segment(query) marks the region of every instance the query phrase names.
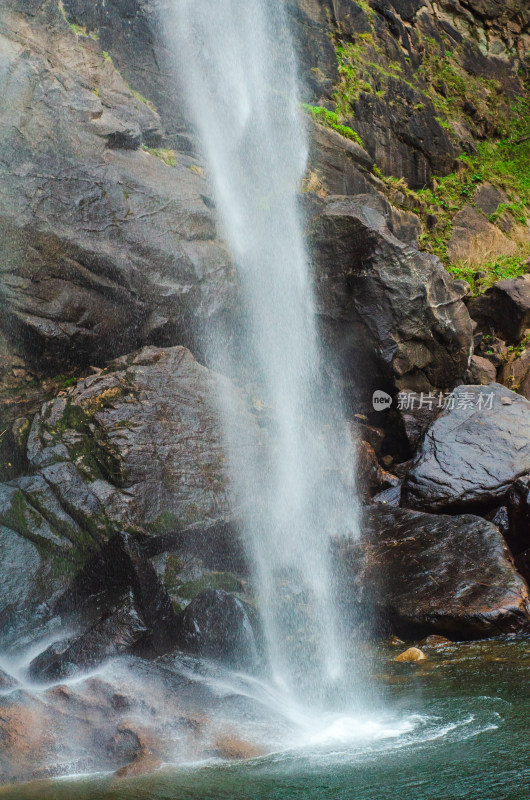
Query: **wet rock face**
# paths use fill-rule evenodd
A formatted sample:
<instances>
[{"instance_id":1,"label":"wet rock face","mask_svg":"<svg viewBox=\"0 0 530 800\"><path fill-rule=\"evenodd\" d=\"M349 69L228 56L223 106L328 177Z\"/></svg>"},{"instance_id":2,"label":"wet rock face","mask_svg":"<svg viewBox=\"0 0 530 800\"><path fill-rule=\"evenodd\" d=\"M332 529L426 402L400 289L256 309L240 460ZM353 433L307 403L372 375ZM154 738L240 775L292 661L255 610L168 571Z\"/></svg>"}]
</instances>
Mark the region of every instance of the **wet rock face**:
<instances>
[{"instance_id":1,"label":"wet rock face","mask_svg":"<svg viewBox=\"0 0 530 800\"><path fill-rule=\"evenodd\" d=\"M64 0L63 4L68 20L98 35L101 48L110 54L118 69L128 83L152 103L160 112L165 131L165 141L177 150L190 148L189 127L183 112L183 105L173 71L173 57L166 43L164 24L171 9L171 0L94 0L90 2L83 0Z\"/></svg>"},{"instance_id":2,"label":"wet rock face","mask_svg":"<svg viewBox=\"0 0 530 800\"><path fill-rule=\"evenodd\" d=\"M0 529L0 562L2 566L2 580L0 586L0 622L6 625L10 616L20 611L36 597L36 585L43 561L36 546L31 542L2 525ZM0 509L2 506L2 497L0 493Z\"/></svg>"},{"instance_id":3,"label":"wet rock face","mask_svg":"<svg viewBox=\"0 0 530 800\"><path fill-rule=\"evenodd\" d=\"M216 240L216 226L208 189L194 157L158 149L162 134L159 114L130 89L96 40L75 33L51 3L31 15L18 14L1 6L2 42L0 69L6 88L0 101L0 114L6 122L0 133L2 194L0 204L1 303L6 309L0 324L4 333L32 365L56 375L72 364L99 363L145 343L193 343L190 333L221 318L235 303L235 279L225 247ZM33 111L29 117L25 111L28 101Z\"/></svg>"},{"instance_id":4,"label":"wet rock face","mask_svg":"<svg viewBox=\"0 0 530 800\"><path fill-rule=\"evenodd\" d=\"M344 370L352 376L352 393L360 375L366 383L363 388L367 394L382 388L422 390L452 386L467 369L472 347L471 319L451 279L435 257L417 251L394 238L380 213L353 199L330 198L314 212L309 224L309 241L316 264L316 286L319 307L333 352L337 353Z\"/></svg>"},{"instance_id":5,"label":"wet rock face","mask_svg":"<svg viewBox=\"0 0 530 800\"><path fill-rule=\"evenodd\" d=\"M187 607L180 617L178 623L178 635L177 640L179 647L188 652L225 662L233 666L251 669L258 666L260 647L256 613L250 606L227 592L210 589L199 594Z\"/></svg>"},{"instance_id":6,"label":"wet rock face","mask_svg":"<svg viewBox=\"0 0 530 800\"><path fill-rule=\"evenodd\" d=\"M475 516L439 516L379 505L366 507L361 542L339 545L340 565L352 600L372 609L381 626L404 636L433 632L452 637L470 639L490 636L508 632L530 631L530 603L527 584L515 569L511 555L502 536L493 524Z\"/></svg>"},{"instance_id":7,"label":"wet rock face","mask_svg":"<svg viewBox=\"0 0 530 800\"><path fill-rule=\"evenodd\" d=\"M493 382L487 386L459 387L454 393L454 408L447 408L428 430L415 461L403 486L403 506L432 511L473 509L479 506L497 505L518 478L530 472L530 403L524 398Z\"/></svg>"},{"instance_id":8,"label":"wet rock face","mask_svg":"<svg viewBox=\"0 0 530 800\"><path fill-rule=\"evenodd\" d=\"M217 405L221 393L228 393L234 429L249 458L262 458L262 433L247 406L247 400L225 379L198 364L186 349L179 347L166 349L147 348L111 363L105 371L88 377L43 406L33 422L28 441L28 460L35 474L1 485L0 520L5 526L37 544L49 557L62 557L75 567L99 550L113 534L125 529L149 531L154 536L198 523L222 522L238 511L231 494Z\"/></svg>"},{"instance_id":9,"label":"wet rock face","mask_svg":"<svg viewBox=\"0 0 530 800\"><path fill-rule=\"evenodd\" d=\"M118 608L105 614L103 618L84 633L76 637L53 644L30 663L29 674L32 679L45 682L52 682L66 678L99 665L107 659L133 651L146 635L147 629L131 594Z\"/></svg>"},{"instance_id":10,"label":"wet rock face","mask_svg":"<svg viewBox=\"0 0 530 800\"><path fill-rule=\"evenodd\" d=\"M183 751L190 745L186 740L187 720L175 700L174 692L167 691L158 681L155 688L119 669L112 674L112 684L99 677L80 678L70 685L58 685L32 693L18 690L0 695L0 782L37 779L104 769L111 771L139 761L142 756L149 757L154 768L156 759L169 760L176 749Z\"/></svg>"}]
</instances>

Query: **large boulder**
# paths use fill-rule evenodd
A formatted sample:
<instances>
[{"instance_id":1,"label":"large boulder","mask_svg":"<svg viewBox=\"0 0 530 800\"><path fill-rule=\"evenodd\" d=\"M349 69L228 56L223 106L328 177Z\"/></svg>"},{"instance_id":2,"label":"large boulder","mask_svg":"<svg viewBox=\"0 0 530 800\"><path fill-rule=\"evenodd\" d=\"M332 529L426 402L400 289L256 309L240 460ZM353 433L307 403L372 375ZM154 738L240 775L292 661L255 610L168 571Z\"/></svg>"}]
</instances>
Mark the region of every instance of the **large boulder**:
<instances>
[{"instance_id":1,"label":"large boulder","mask_svg":"<svg viewBox=\"0 0 530 800\"><path fill-rule=\"evenodd\" d=\"M487 386L462 386L455 390L442 414L437 418L427 432L412 468L409 472L403 488L403 505L429 511L473 509L479 507L497 505L518 478L530 472L530 402L499 384L493 383Z\"/></svg>"},{"instance_id":2,"label":"large boulder","mask_svg":"<svg viewBox=\"0 0 530 800\"><path fill-rule=\"evenodd\" d=\"M359 384L358 376L363 375L363 391L370 395L376 389L429 391L435 388L452 387L466 371L472 348L471 320L461 298L462 294L436 257L418 251L395 238L380 213L357 199L331 197L316 204L309 225L309 241L316 264L316 284L318 306L331 347L340 360L342 368L350 378L352 393Z\"/></svg>"},{"instance_id":3,"label":"large boulder","mask_svg":"<svg viewBox=\"0 0 530 800\"><path fill-rule=\"evenodd\" d=\"M250 400L226 379L198 364L187 350L181 347L163 349L148 347L112 362L107 368L82 380L45 404L34 419L28 439L27 458L33 473L0 486L0 523L36 545L42 554L71 564L70 575L119 531L144 532L155 536L196 524L210 526L238 514L238 504L231 491L218 405L221 396L227 398L233 428L246 458L260 461L264 434L250 411Z\"/></svg>"},{"instance_id":4,"label":"large boulder","mask_svg":"<svg viewBox=\"0 0 530 800\"><path fill-rule=\"evenodd\" d=\"M117 668L108 682L98 677L78 677L67 685L33 687L32 691L14 691L0 696L0 783L36 779L47 779L54 776L100 771L111 771L124 766L148 751L167 761L186 743L186 736L191 734L190 726L174 699L174 695L158 681L156 691L150 690L145 679L128 674ZM5 787L0 791L7 796L12 796L12 791Z\"/></svg>"},{"instance_id":5,"label":"large boulder","mask_svg":"<svg viewBox=\"0 0 530 800\"><path fill-rule=\"evenodd\" d=\"M222 590L208 589L195 597L179 618L177 641L179 647L188 652L227 663L234 667L251 669L258 667L260 656L260 640L257 616L253 608L238 598Z\"/></svg>"},{"instance_id":6,"label":"large boulder","mask_svg":"<svg viewBox=\"0 0 530 800\"><path fill-rule=\"evenodd\" d=\"M340 563L347 597L352 605L370 613L380 627L407 636L435 633L466 639L478 638L511 632L530 631L530 602L527 584L515 569L511 555L502 536L492 523L472 515L458 516L434 515L378 505L366 507L364 515L360 542L339 542Z\"/></svg>"},{"instance_id":7,"label":"large boulder","mask_svg":"<svg viewBox=\"0 0 530 800\"><path fill-rule=\"evenodd\" d=\"M483 294L471 300L468 305L470 314L483 331L494 331L508 342L517 343L523 338L526 330L530 328L530 273L517 278L500 280Z\"/></svg>"}]
</instances>

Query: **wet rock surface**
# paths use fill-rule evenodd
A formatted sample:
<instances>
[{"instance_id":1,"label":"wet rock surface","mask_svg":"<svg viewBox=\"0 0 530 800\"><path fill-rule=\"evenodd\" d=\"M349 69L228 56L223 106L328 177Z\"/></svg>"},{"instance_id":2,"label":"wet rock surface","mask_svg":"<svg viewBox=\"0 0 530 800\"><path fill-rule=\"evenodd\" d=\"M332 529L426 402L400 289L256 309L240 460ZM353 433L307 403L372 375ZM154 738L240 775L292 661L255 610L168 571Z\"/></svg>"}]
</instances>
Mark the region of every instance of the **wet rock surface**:
<instances>
[{"instance_id":1,"label":"wet rock surface","mask_svg":"<svg viewBox=\"0 0 530 800\"><path fill-rule=\"evenodd\" d=\"M527 584L515 569L512 557L502 536L493 524L473 515L455 516L435 515L378 505L366 507L360 544L346 543L339 547L342 568L349 596L366 607L375 609L380 626L404 636L435 633L453 638L472 639L512 632L530 632L530 602Z\"/></svg>"},{"instance_id":2,"label":"wet rock surface","mask_svg":"<svg viewBox=\"0 0 530 800\"><path fill-rule=\"evenodd\" d=\"M421 391L454 385L467 369L472 343L471 323L460 294L454 290L452 281L437 259L399 242L390 232L381 214L353 199L329 198L312 217L309 226L309 241L317 266L317 291L319 307L332 348L346 373L366 376L365 392L387 387ZM355 392L354 381L348 391Z\"/></svg>"},{"instance_id":3,"label":"wet rock surface","mask_svg":"<svg viewBox=\"0 0 530 800\"><path fill-rule=\"evenodd\" d=\"M219 660L235 667L239 665L251 670L259 666L261 645L258 618L253 608L232 595L222 590L209 589L196 596L187 607L178 620L177 642L180 648L194 654Z\"/></svg>"},{"instance_id":4,"label":"wet rock surface","mask_svg":"<svg viewBox=\"0 0 530 800\"><path fill-rule=\"evenodd\" d=\"M80 636L53 644L30 663L29 674L32 679L44 682L54 682L100 665L105 660L134 650L148 632L141 615L135 605L133 597L129 596L118 608L105 614L102 619Z\"/></svg>"},{"instance_id":5,"label":"wet rock surface","mask_svg":"<svg viewBox=\"0 0 530 800\"><path fill-rule=\"evenodd\" d=\"M238 731L220 730L195 709L216 694L205 687L205 666L182 652L206 657L217 680L216 662L251 671L262 666L261 643L237 530L241 510L230 489L216 398L227 394L242 452L255 463L263 458L263 441L275 426L249 394L197 362L212 358L201 347L201 332L208 331L220 350L233 344L241 315L236 269L218 233L214 197L186 119L160 23L171 8L167 0L66 0L62 3L21 0L0 3L0 75L2 79L0 192L0 479L0 640L19 647L56 640L33 660L28 673L42 688L28 693L21 680L0 669L0 771L3 781L109 768L120 778L155 770L176 751L185 758L253 758L261 751ZM363 145L311 121L307 190L303 197L324 334L344 373L350 411L369 411L373 389L427 393L471 381L457 392L494 393L494 405L475 414L465 406L446 411L400 409L398 423L363 417L359 474L368 507L360 543L342 544L339 554L347 604L375 610L376 627L413 635L435 632L465 639L529 630L528 589L520 575L530 577L529 404L491 381L498 379L530 400L528 358L520 343L530 325L527 277L501 281L482 296L471 298L464 281L453 281L436 258L417 251L422 223L398 183L384 183L383 174L405 177L415 189L455 169L455 155L476 152L476 141L499 137L483 106L495 102L500 117L522 90L517 71L529 43L525 4L477 0L433 6L423 0L358 3L341 0L295 0L287 4L300 61L305 101L331 107L339 77L336 46L370 47L371 86L358 63L349 123L361 134ZM482 184L454 218L449 254L471 262L514 251L514 216L500 208L512 198L492 185ZM471 75L485 80L451 132L440 111L415 80L450 48ZM142 681L83 679L84 670L116 670L124 662L137 664ZM489 517L429 515L400 507L399 503L425 511L479 511ZM484 336L472 355L472 323L467 308ZM445 103L452 91L438 80L436 90ZM291 612L296 602L288 586L284 603ZM152 689L162 673L171 690ZM438 643L424 640L430 657Z\"/></svg>"},{"instance_id":6,"label":"wet rock surface","mask_svg":"<svg viewBox=\"0 0 530 800\"><path fill-rule=\"evenodd\" d=\"M24 15L2 5L2 74L9 77L0 108L5 123L0 136L2 149L0 215L2 270L0 296L6 308L1 329L27 361L41 371L56 374L71 364L101 363L145 343L192 342L185 332L207 324L233 304L235 282L226 249L216 238L215 222L204 179L194 157L158 148L162 134L160 118L153 106L126 82L97 40L73 30L58 10L48 3L35 15ZM32 118L26 117L25 102L31 96Z\"/></svg>"},{"instance_id":7,"label":"wet rock surface","mask_svg":"<svg viewBox=\"0 0 530 800\"><path fill-rule=\"evenodd\" d=\"M124 529L158 536L200 522L206 527L234 515L216 402L221 392L230 392L234 423L250 457L260 459L262 434L244 398L228 380L198 364L187 350L179 347L166 349L147 348L111 363L104 371L86 378L41 409L34 419L28 441L27 458L35 473L0 486L3 500L0 519L7 528L41 546L41 551L68 559L75 567L99 550L112 535Z\"/></svg>"},{"instance_id":8,"label":"wet rock surface","mask_svg":"<svg viewBox=\"0 0 530 800\"><path fill-rule=\"evenodd\" d=\"M134 660L129 664L125 661L109 675L80 678L74 683L60 683L39 692L16 690L0 696L0 761L2 782L36 779L103 769L108 771L123 770L122 776L140 774L154 770L177 753L190 755L196 752L193 729L189 722L189 712L175 701L174 692L157 676L151 675L151 683L142 685L140 675L133 672Z\"/></svg>"},{"instance_id":9,"label":"wet rock surface","mask_svg":"<svg viewBox=\"0 0 530 800\"><path fill-rule=\"evenodd\" d=\"M454 408L447 408L428 430L403 487L403 505L429 511L473 509L496 504L505 496L517 479L530 472L530 403L524 398L493 382L489 386L459 387L454 393Z\"/></svg>"}]
</instances>

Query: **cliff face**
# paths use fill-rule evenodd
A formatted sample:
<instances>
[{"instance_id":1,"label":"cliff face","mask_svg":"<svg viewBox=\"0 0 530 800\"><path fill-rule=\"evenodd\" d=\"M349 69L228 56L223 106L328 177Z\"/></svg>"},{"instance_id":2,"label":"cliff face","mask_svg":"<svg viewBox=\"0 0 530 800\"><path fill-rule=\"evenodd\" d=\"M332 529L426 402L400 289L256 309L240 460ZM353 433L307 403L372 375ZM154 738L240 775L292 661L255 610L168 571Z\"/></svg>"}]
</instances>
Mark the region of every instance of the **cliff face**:
<instances>
[{"instance_id":1,"label":"cliff face","mask_svg":"<svg viewBox=\"0 0 530 800\"><path fill-rule=\"evenodd\" d=\"M228 348L240 314L237 274L216 225L216 214L205 166L184 110L162 21L170 0L18 0L0 3L0 73L4 90L0 99L0 303L0 400L1 426L0 544L15 564L29 558L39 579L0 594L0 619L11 619L31 600L43 600L124 527L146 547L145 557L177 558L176 528L186 526L186 541L233 542L233 506L207 390L219 381L200 346L204 331ZM529 396L530 366L527 349L530 301L527 272L529 202L528 60L530 12L524 2L392 0L300 0L288 3L299 57L311 151L301 195L315 275L319 316L332 360L340 366L352 424L365 441L373 487L391 492L395 503L415 450L440 409L397 410L379 417L370 405L373 390L441 393L461 384L488 383L498 378ZM518 449L517 465L493 485L479 486L481 515L504 513L506 536L525 571L528 445L491 435L495 446ZM511 574L521 600L511 628L526 624L526 589L494 524L479 522L480 540L491 542L493 584ZM254 429L256 454L269 422L255 398L233 391ZM440 530L435 518L417 513L410 524ZM455 530L478 530L475 517L455 522ZM496 597L479 595L495 621ZM460 460L469 454L481 452L470 440ZM517 411L528 416L528 402L521 397ZM455 629L466 630L457 607ZM438 598L442 612L452 588ZM421 512L439 510L422 499ZM484 623L481 633L491 632L496 623Z\"/></svg>"},{"instance_id":2,"label":"cliff face","mask_svg":"<svg viewBox=\"0 0 530 800\"><path fill-rule=\"evenodd\" d=\"M311 19L318 33L318 44L307 56L304 49L304 78L314 98L324 105L332 103L343 121L357 131L383 174L405 179L411 188L425 188L435 176L444 176L454 170L454 160L463 152L473 153L479 140L503 136L513 101L524 95L524 81L528 65L530 13L525 3L461 3L451 0L443 2L358 2L343 0L315 3L301 1L297 10Z\"/></svg>"}]
</instances>

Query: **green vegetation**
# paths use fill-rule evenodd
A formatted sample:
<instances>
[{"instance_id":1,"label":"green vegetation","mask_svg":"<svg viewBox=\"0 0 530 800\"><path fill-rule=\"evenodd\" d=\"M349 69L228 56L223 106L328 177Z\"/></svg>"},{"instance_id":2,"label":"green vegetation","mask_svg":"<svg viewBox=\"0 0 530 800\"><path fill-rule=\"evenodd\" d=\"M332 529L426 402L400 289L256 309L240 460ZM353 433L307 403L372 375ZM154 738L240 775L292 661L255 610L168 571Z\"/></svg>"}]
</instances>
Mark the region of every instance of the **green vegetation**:
<instances>
[{"instance_id":1,"label":"green vegetation","mask_svg":"<svg viewBox=\"0 0 530 800\"><path fill-rule=\"evenodd\" d=\"M63 390L76 384L79 379L79 375L68 373L62 373L55 376L51 379L54 385L54 396L57 391Z\"/></svg>"},{"instance_id":2,"label":"green vegetation","mask_svg":"<svg viewBox=\"0 0 530 800\"><path fill-rule=\"evenodd\" d=\"M372 19L376 16L376 12L374 10L366 0L356 0L356 4Z\"/></svg>"},{"instance_id":3,"label":"green vegetation","mask_svg":"<svg viewBox=\"0 0 530 800\"><path fill-rule=\"evenodd\" d=\"M530 246L526 243L520 243L517 253L488 260L480 266L480 271L487 274L478 283L474 277L478 267L465 263L451 264L447 250L447 245L452 233L454 215L466 205L472 205L477 188L485 182L505 192L509 200L488 217L491 224L503 219L514 225L526 225L530 214L530 102L524 97L513 103L510 111L499 125L501 138L478 143L476 154L459 156L457 170L446 177L434 178L432 188L415 191L410 190L403 179L383 176L378 167L373 168L374 174L384 181L391 199L399 205L398 192L407 197L406 207L411 208L420 216L424 231L420 238L421 248L437 255L454 276L469 281L473 292L483 291L499 279L517 276L529 271L527 261L530 254Z\"/></svg>"},{"instance_id":4,"label":"green vegetation","mask_svg":"<svg viewBox=\"0 0 530 800\"><path fill-rule=\"evenodd\" d=\"M512 217L514 223L525 224L530 212L530 138L512 136L497 141L478 143L476 155L462 155L459 159L459 167L457 171L433 182L433 188L412 193L418 202L417 210L424 219L428 215L434 215L437 219L435 237L426 232L422 240L425 248L437 254L449 267L446 246L452 231L452 220L455 214L467 204L472 204L477 187L483 183L488 183L504 191L510 202L502 204L488 219L494 223L506 215ZM517 114L514 118L513 126L518 130L521 119ZM508 266L507 262L500 267L503 275ZM524 254L513 258L523 261ZM493 272L493 261L488 267ZM509 269L514 269L514 264L510 262ZM526 124L530 126L530 115ZM520 265L517 269L525 271Z\"/></svg>"},{"instance_id":5,"label":"green vegetation","mask_svg":"<svg viewBox=\"0 0 530 800\"><path fill-rule=\"evenodd\" d=\"M443 127L453 130L447 120L463 120L473 128L475 124L475 117L487 117L490 126L495 128L501 125L506 108L506 99L500 82L494 79L475 76L464 69L459 62L459 51L441 51L439 44L434 38L428 38L425 43L426 51L417 74L416 84L418 89L431 100L437 111L447 119L441 123Z\"/></svg>"},{"instance_id":6,"label":"green vegetation","mask_svg":"<svg viewBox=\"0 0 530 800\"><path fill-rule=\"evenodd\" d=\"M167 165L171 167L176 167L178 162L175 151L171 149L161 148L151 148L145 145L143 147L144 151L160 159Z\"/></svg>"},{"instance_id":7,"label":"green vegetation","mask_svg":"<svg viewBox=\"0 0 530 800\"><path fill-rule=\"evenodd\" d=\"M341 124L340 119L338 114L322 107L303 104L303 109L309 114L319 123L334 130L344 137L356 142L361 146L364 146L361 138L353 129L345 125Z\"/></svg>"},{"instance_id":8,"label":"green vegetation","mask_svg":"<svg viewBox=\"0 0 530 800\"><path fill-rule=\"evenodd\" d=\"M475 294L482 292L491 287L496 281L507 278L515 278L528 272L529 270L525 255L519 255L517 256L502 256L481 265L480 272L485 273L485 277L483 277L478 281L475 277L478 269L474 266L470 266L465 264L455 265L448 265L448 271L456 278L465 280L470 284L472 292Z\"/></svg>"}]
</instances>

